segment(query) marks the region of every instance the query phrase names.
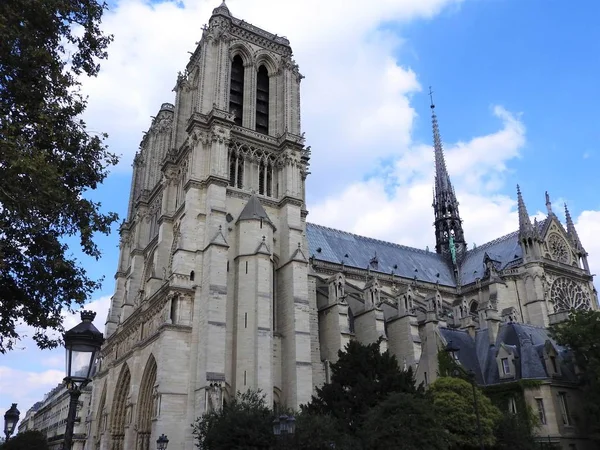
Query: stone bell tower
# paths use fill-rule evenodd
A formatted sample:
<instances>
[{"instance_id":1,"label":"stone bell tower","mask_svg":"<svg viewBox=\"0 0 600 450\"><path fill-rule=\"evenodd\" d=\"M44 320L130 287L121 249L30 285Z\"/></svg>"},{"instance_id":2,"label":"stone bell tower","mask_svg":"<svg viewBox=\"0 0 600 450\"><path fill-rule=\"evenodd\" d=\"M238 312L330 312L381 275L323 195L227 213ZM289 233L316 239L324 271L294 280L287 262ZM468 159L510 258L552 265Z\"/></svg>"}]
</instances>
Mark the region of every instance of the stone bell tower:
<instances>
[{"instance_id":1,"label":"stone bell tower","mask_svg":"<svg viewBox=\"0 0 600 450\"><path fill-rule=\"evenodd\" d=\"M167 434L174 448L194 449L190 424L206 410L218 408L238 391L261 388L269 403L294 408L309 401L313 388L313 369L320 365L316 325L308 292L304 183L308 174L309 148L305 148L300 126L300 82L302 77L292 57L289 41L232 16L225 3L215 9L184 72L176 78L174 104L164 103L142 141L134 165L128 215L121 227L121 252L116 277L116 288L106 325L107 340L102 352L102 362L94 382L93 419L90 448L111 449L147 448L162 433Z\"/></svg>"}]
</instances>

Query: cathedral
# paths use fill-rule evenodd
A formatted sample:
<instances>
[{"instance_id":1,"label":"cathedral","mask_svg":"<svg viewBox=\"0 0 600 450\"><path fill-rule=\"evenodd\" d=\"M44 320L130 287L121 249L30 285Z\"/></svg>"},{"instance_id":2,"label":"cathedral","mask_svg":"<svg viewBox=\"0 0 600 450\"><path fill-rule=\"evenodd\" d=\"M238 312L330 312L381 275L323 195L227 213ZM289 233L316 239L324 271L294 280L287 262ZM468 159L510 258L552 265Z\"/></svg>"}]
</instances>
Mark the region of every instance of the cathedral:
<instances>
[{"instance_id":1,"label":"cathedral","mask_svg":"<svg viewBox=\"0 0 600 450\"><path fill-rule=\"evenodd\" d=\"M127 216L120 228L120 256L115 277L116 285L105 327L106 339L94 381L86 448L92 450L149 450L160 434L168 434L170 450L194 450L191 424L206 411L218 409L239 391L260 388L273 408L294 408L309 401L316 388L329 380L331 364L350 339L369 344L382 338L382 350L390 350L404 367L413 366L419 382L429 385L438 375L438 353L447 347L456 348L456 361L474 372L478 385L494 385L527 378L540 381L523 394L542 422L540 435L566 449L586 447L573 424L577 403L576 377L566 351L550 339L545 327L564 319L571 308L597 308L597 298L584 249L567 209L565 227L557 218L546 195L547 218L532 222L517 188L519 220L517 231L470 250L467 246L457 198L446 167L435 107L431 105L435 166L433 212L436 248L430 251L377 240L307 222L305 191L310 155L301 127L300 84L302 79L288 40L234 17L223 2L213 13L184 71L176 77L174 104L163 102L136 154Z\"/></svg>"}]
</instances>

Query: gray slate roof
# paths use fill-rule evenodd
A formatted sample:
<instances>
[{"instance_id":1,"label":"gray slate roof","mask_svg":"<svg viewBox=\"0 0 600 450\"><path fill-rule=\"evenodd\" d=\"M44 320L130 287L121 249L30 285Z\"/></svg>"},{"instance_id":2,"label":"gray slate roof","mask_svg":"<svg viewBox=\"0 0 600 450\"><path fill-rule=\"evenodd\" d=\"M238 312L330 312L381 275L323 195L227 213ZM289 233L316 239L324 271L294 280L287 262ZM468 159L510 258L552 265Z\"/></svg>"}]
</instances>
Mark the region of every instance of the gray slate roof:
<instances>
[{"instance_id":1,"label":"gray slate roof","mask_svg":"<svg viewBox=\"0 0 600 450\"><path fill-rule=\"evenodd\" d=\"M418 280L434 283L438 280L441 285L457 286L449 264L444 258L436 253L361 236L307 222L307 237L311 256L318 260L366 269L370 265L370 261L376 256L378 263L376 268L371 265L371 271L394 274L412 279L416 276ZM485 259L486 255L493 260L498 271L521 264L523 255L518 238L520 232L516 231L467 251L464 259L460 264L460 276L462 285L473 283L478 278L483 278L485 273ZM542 232L547 219L538 222L538 229Z\"/></svg>"},{"instance_id":2,"label":"gray slate roof","mask_svg":"<svg viewBox=\"0 0 600 450\"><path fill-rule=\"evenodd\" d=\"M440 328L440 332L446 341L451 340L453 346L460 349L458 356L461 364L466 370L474 370L478 384L490 385L513 380L514 379L501 380L496 360L496 354L502 343L511 350L519 357L516 361L517 369L517 379L544 379L549 377L543 359L545 342L549 340L558 352L558 358L563 380L574 382L578 380L573 371L570 352L564 347L558 345L549 335L546 329L527 324L515 323L505 323L500 326L495 344L490 346L488 330L478 330L474 339L464 330L445 328Z\"/></svg>"},{"instance_id":3,"label":"gray slate roof","mask_svg":"<svg viewBox=\"0 0 600 450\"><path fill-rule=\"evenodd\" d=\"M465 256L460 268L461 283L464 285L475 282L476 278L483 278L485 271L485 267L484 262L486 253L493 260L497 270L503 270L521 264L523 255L522 249L519 243L519 232L518 230L484 244L468 251ZM548 219L538 222L538 231L542 231Z\"/></svg>"},{"instance_id":4,"label":"gray slate roof","mask_svg":"<svg viewBox=\"0 0 600 450\"><path fill-rule=\"evenodd\" d=\"M434 252L419 249L382 241L310 223L307 224L306 230L310 256L318 260L339 264L343 263L348 266L366 269L370 266L373 271L389 274L393 271L396 275L408 278L416 277L420 280L434 283L438 281L441 285L454 286L455 282L452 272L444 258ZM375 256L377 260L377 267L371 266L371 261Z\"/></svg>"},{"instance_id":5,"label":"gray slate roof","mask_svg":"<svg viewBox=\"0 0 600 450\"><path fill-rule=\"evenodd\" d=\"M502 270L512 263L522 260L522 250L519 244L518 237L518 230L488 243L470 250L466 253L465 258L461 264L460 272L462 284L469 284L473 282L478 278L483 278L485 270L484 261L486 253L495 263L498 270Z\"/></svg>"},{"instance_id":6,"label":"gray slate roof","mask_svg":"<svg viewBox=\"0 0 600 450\"><path fill-rule=\"evenodd\" d=\"M253 194L249 199L239 216L237 221L244 220L258 220L262 219L271 222L264 208L261 204L257 196Z\"/></svg>"}]
</instances>

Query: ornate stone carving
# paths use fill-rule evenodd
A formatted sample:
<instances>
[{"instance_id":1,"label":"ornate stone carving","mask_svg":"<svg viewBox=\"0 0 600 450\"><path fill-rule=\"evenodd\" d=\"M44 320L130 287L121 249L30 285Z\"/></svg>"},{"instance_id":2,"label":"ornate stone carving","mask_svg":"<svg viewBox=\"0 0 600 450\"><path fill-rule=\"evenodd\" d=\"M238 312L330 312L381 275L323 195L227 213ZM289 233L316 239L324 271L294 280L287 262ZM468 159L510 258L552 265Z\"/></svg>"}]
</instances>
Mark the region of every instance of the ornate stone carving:
<instances>
[{"instance_id":1,"label":"ornate stone carving","mask_svg":"<svg viewBox=\"0 0 600 450\"><path fill-rule=\"evenodd\" d=\"M218 411L222 408L223 394L223 388L221 382L213 382L206 388L207 396L207 412Z\"/></svg>"},{"instance_id":2,"label":"ornate stone carving","mask_svg":"<svg viewBox=\"0 0 600 450\"><path fill-rule=\"evenodd\" d=\"M579 310L580 309L590 309L591 305L590 296L589 292L580 285L580 284L569 278L563 277L558 277L553 283L550 292L551 299L554 303L554 308L556 312L563 311L567 311L573 309Z\"/></svg>"}]
</instances>

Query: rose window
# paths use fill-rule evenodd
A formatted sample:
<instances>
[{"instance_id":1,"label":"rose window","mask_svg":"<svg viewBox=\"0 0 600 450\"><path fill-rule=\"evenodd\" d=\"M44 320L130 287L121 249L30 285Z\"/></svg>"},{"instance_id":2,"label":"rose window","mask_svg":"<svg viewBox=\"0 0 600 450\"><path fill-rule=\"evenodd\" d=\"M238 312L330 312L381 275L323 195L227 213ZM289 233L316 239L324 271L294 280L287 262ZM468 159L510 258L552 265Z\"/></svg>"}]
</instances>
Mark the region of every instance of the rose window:
<instances>
[{"instance_id":1,"label":"rose window","mask_svg":"<svg viewBox=\"0 0 600 450\"><path fill-rule=\"evenodd\" d=\"M581 286L570 279L564 277L560 277L553 282L550 294L551 299L554 303L555 309L556 312L574 309L590 309L590 297L589 293L583 290Z\"/></svg>"},{"instance_id":2,"label":"rose window","mask_svg":"<svg viewBox=\"0 0 600 450\"><path fill-rule=\"evenodd\" d=\"M552 234L548 241L548 246L551 254L554 259L562 263L568 264L570 262L569 253L569 249L567 244L563 238L557 234Z\"/></svg>"}]
</instances>

